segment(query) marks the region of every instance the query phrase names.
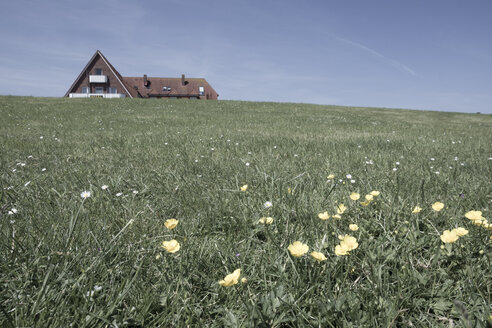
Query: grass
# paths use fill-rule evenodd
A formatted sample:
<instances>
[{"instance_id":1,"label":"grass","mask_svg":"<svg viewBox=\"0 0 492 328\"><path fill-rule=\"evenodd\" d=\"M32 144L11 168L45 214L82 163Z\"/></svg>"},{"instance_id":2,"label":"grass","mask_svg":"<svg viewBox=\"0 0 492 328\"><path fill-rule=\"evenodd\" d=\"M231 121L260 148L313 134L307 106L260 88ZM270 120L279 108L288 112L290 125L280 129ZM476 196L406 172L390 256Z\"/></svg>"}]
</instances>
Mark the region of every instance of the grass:
<instances>
[{"instance_id":1,"label":"grass","mask_svg":"<svg viewBox=\"0 0 492 328\"><path fill-rule=\"evenodd\" d=\"M492 196L492 116L386 109L224 101L88 100L0 97L0 326L5 327L110 327L283 327L440 326L485 327L492 310L491 230L475 225L463 215L471 210L480 210L489 221ZM286 248L297 239L328 258L319 263L310 256L293 257ZM343 257L333 252L343 234L355 236L359 247ZM439 235L456 227L465 227L470 233L444 246ZM224 287L217 283L238 268L247 282ZM367 207L347 197L354 191L362 197L374 189L381 192ZM338 219L319 220L318 213L328 211L332 216L341 202L349 209ZM161 248L162 241L174 239L182 245L173 255ZM163 222L171 217L180 220L176 228L168 231ZM273 217L272 225L257 224L260 217ZM446 207L437 213L430 206L440 200ZM423 209L419 214L410 213L417 204ZM349 224L358 224L359 231L349 231ZM82 191L91 191L90 198L81 198ZM247 183L247 192L239 191ZM263 207L270 200L273 207Z\"/></svg>"}]
</instances>

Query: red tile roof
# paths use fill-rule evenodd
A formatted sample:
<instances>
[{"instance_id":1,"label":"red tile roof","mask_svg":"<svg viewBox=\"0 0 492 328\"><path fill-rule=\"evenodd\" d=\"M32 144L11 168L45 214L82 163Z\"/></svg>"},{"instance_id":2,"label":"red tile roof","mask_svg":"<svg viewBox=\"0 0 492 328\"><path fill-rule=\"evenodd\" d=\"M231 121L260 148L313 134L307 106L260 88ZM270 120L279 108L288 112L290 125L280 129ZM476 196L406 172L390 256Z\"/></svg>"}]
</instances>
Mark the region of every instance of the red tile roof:
<instances>
[{"instance_id":1,"label":"red tile roof","mask_svg":"<svg viewBox=\"0 0 492 328\"><path fill-rule=\"evenodd\" d=\"M144 86L144 77L123 77L125 84L129 85L131 89L135 90L135 86L142 97L180 97L178 96L187 97L198 97L200 91L199 87L204 87L205 92L215 91L204 78L185 78L185 85L182 84L182 78L157 78L149 77L147 78L148 86Z\"/></svg>"}]
</instances>

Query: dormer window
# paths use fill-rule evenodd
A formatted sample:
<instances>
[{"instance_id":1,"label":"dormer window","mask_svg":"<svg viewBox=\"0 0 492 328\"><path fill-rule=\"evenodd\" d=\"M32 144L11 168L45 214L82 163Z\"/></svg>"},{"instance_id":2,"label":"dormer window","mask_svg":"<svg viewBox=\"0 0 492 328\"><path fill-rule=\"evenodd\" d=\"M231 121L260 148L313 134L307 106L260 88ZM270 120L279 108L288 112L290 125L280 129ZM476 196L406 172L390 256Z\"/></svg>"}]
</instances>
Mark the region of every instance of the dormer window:
<instances>
[{"instance_id":1,"label":"dormer window","mask_svg":"<svg viewBox=\"0 0 492 328\"><path fill-rule=\"evenodd\" d=\"M100 68L96 68L95 71L95 75L103 75L103 70Z\"/></svg>"},{"instance_id":2,"label":"dormer window","mask_svg":"<svg viewBox=\"0 0 492 328\"><path fill-rule=\"evenodd\" d=\"M162 91L171 91L171 88L169 87L164 86L162 89Z\"/></svg>"}]
</instances>

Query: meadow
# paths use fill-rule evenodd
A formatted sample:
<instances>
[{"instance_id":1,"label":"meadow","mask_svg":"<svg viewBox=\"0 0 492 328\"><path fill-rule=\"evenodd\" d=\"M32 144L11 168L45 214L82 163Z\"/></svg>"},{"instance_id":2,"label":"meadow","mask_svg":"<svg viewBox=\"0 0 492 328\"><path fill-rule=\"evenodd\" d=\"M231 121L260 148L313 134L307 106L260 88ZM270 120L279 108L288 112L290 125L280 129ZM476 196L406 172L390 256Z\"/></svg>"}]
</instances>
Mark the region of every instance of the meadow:
<instances>
[{"instance_id":1,"label":"meadow","mask_svg":"<svg viewBox=\"0 0 492 328\"><path fill-rule=\"evenodd\" d=\"M226 101L106 99L60 99L0 96L0 327L485 327L492 314L492 216L492 115L485 115L388 109Z\"/></svg>"}]
</instances>

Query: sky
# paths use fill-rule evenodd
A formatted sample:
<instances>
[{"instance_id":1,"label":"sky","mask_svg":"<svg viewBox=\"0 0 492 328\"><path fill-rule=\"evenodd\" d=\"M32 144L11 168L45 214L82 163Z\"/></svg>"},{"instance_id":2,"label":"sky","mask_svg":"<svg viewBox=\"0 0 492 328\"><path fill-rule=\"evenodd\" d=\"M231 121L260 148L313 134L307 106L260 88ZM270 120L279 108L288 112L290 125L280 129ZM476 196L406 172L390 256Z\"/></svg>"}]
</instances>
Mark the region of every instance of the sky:
<instances>
[{"instance_id":1,"label":"sky","mask_svg":"<svg viewBox=\"0 0 492 328\"><path fill-rule=\"evenodd\" d=\"M159 0L97 0L76 0L43 1L1 0L0 5L0 95L62 97L98 48L123 76L178 77L182 75L205 78L219 94L219 99L307 103L334 105L492 113L492 0L344 0L295 1L287 0Z\"/></svg>"}]
</instances>

